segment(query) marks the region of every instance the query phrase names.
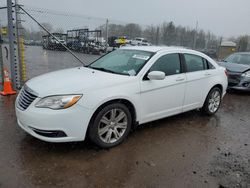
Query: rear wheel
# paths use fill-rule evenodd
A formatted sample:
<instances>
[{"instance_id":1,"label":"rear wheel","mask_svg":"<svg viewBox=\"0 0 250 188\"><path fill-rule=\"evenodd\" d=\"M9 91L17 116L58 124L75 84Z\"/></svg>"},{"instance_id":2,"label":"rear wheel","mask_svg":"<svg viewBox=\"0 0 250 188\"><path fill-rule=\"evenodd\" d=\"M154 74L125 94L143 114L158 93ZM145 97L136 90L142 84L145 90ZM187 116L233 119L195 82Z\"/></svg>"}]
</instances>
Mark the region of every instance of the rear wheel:
<instances>
[{"instance_id":1,"label":"rear wheel","mask_svg":"<svg viewBox=\"0 0 250 188\"><path fill-rule=\"evenodd\" d=\"M215 114L218 110L220 106L221 102L221 89L217 87L214 87L214 88L210 90L210 91L202 108L202 110L205 114L210 115L211 115Z\"/></svg>"},{"instance_id":2,"label":"rear wheel","mask_svg":"<svg viewBox=\"0 0 250 188\"><path fill-rule=\"evenodd\" d=\"M126 138L130 131L131 130L132 118L128 108L123 104L119 103L115 103L113 104L109 104L99 111L89 128L88 135L92 142L103 148L108 148L113 147L119 144Z\"/></svg>"}]
</instances>

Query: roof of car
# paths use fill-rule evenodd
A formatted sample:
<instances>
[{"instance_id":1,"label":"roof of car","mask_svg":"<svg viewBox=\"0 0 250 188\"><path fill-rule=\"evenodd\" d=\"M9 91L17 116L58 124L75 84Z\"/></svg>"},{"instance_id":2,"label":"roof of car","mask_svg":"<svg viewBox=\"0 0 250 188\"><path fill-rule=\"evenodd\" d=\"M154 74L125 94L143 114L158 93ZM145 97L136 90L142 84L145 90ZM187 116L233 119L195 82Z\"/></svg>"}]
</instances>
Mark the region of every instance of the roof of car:
<instances>
[{"instance_id":1,"label":"roof of car","mask_svg":"<svg viewBox=\"0 0 250 188\"><path fill-rule=\"evenodd\" d=\"M187 49L183 47L176 47L160 46L124 46L126 47L122 47L122 49L138 50L153 52L155 53L161 51L171 51L176 50L185 51L189 51L198 52L196 51Z\"/></svg>"}]
</instances>

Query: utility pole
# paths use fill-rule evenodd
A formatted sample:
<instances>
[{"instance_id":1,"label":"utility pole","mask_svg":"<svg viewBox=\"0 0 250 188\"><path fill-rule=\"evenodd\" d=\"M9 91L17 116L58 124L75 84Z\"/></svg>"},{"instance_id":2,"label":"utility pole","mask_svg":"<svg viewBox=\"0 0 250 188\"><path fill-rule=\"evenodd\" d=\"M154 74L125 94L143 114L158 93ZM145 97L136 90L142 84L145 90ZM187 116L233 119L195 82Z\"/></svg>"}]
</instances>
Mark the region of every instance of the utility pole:
<instances>
[{"instance_id":1,"label":"utility pole","mask_svg":"<svg viewBox=\"0 0 250 188\"><path fill-rule=\"evenodd\" d=\"M195 35L194 38L193 49L196 49L196 47L197 35L198 29L198 20L196 23Z\"/></svg>"},{"instance_id":2,"label":"utility pole","mask_svg":"<svg viewBox=\"0 0 250 188\"><path fill-rule=\"evenodd\" d=\"M2 38L2 34L0 31L0 71L1 77L0 75L1 79L2 80L0 80L3 85L4 81L4 78L3 73L4 75L3 68L4 70L3 63L2 48L2 41L3 43ZM1 23L1 19L0 22L0 29L2 29Z\"/></svg>"},{"instance_id":3,"label":"utility pole","mask_svg":"<svg viewBox=\"0 0 250 188\"><path fill-rule=\"evenodd\" d=\"M3 74L4 76L4 72L3 69L4 71L3 63L2 48L2 43L1 32L0 35L0 66L1 80L2 85L4 82L4 77ZM0 24L0 28L1 30L1 26Z\"/></svg>"},{"instance_id":4,"label":"utility pole","mask_svg":"<svg viewBox=\"0 0 250 188\"><path fill-rule=\"evenodd\" d=\"M159 30L159 26L157 27L156 36L156 45L159 45L159 34L160 34Z\"/></svg>"},{"instance_id":5,"label":"utility pole","mask_svg":"<svg viewBox=\"0 0 250 188\"><path fill-rule=\"evenodd\" d=\"M108 36L109 38L108 33L108 26L109 20L107 18L106 23L106 29L105 27L106 33L106 51L107 53L108 43Z\"/></svg>"},{"instance_id":6,"label":"utility pole","mask_svg":"<svg viewBox=\"0 0 250 188\"><path fill-rule=\"evenodd\" d=\"M17 55L15 47L15 43L17 43L17 41L15 39L15 34L14 29L15 27L13 23L14 17L13 19L13 15L12 4L13 6L12 0L7 0L7 6L8 24L8 32L9 44L10 60L11 78L13 85L14 89L20 88L19 87L19 81L18 74L19 74L18 70L18 66L19 66L17 61L18 61Z\"/></svg>"},{"instance_id":7,"label":"utility pole","mask_svg":"<svg viewBox=\"0 0 250 188\"><path fill-rule=\"evenodd\" d=\"M17 45L16 43L17 48L18 58L20 64L20 53L21 55L20 48L20 41L19 34L20 36L19 29L21 24L19 20L21 20L19 14L18 15L19 9L18 2L19 1L15 0L15 17L16 21L15 26L16 39ZM19 73L21 75L22 75L20 71ZM21 78L20 80L22 80Z\"/></svg>"}]
</instances>

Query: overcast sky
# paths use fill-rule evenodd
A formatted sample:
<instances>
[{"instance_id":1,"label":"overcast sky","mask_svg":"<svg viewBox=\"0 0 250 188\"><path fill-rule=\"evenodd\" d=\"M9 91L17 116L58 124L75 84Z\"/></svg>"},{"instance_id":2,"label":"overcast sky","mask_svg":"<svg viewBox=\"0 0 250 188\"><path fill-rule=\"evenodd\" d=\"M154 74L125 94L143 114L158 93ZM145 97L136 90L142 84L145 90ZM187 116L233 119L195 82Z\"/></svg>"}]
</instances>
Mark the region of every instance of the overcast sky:
<instances>
[{"instance_id":1,"label":"overcast sky","mask_svg":"<svg viewBox=\"0 0 250 188\"><path fill-rule=\"evenodd\" d=\"M246 34L250 34L250 0L170 0L96 0L19 0L19 3L30 6L43 8L60 11L64 11L98 17L119 20L126 22L133 22L146 25L149 24L158 24L164 21L173 21L176 25L189 26L194 28L197 20L199 24L199 27L207 31L208 30L218 35L226 36L226 37Z\"/></svg>"}]
</instances>

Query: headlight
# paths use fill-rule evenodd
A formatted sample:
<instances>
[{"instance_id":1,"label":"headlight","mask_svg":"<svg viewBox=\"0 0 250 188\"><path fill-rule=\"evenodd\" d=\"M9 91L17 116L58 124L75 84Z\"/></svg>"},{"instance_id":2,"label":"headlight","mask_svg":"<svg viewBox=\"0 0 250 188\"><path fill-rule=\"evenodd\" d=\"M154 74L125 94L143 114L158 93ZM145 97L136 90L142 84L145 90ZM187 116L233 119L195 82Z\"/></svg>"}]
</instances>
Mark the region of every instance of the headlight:
<instances>
[{"instance_id":1,"label":"headlight","mask_svg":"<svg viewBox=\"0 0 250 188\"><path fill-rule=\"evenodd\" d=\"M60 109L64 109L68 108L72 106L80 99L82 95L66 95L64 96L50 96L43 98L39 101L36 103L35 107L42 108L48 108L56 110Z\"/></svg>"},{"instance_id":2,"label":"headlight","mask_svg":"<svg viewBox=\"0 0 250 188\"><path fill-rule=\"evenodd\" d=\"M250 70L242 74L243 78L244 77L250 78Z\"/></svg>"}]
</instances>

